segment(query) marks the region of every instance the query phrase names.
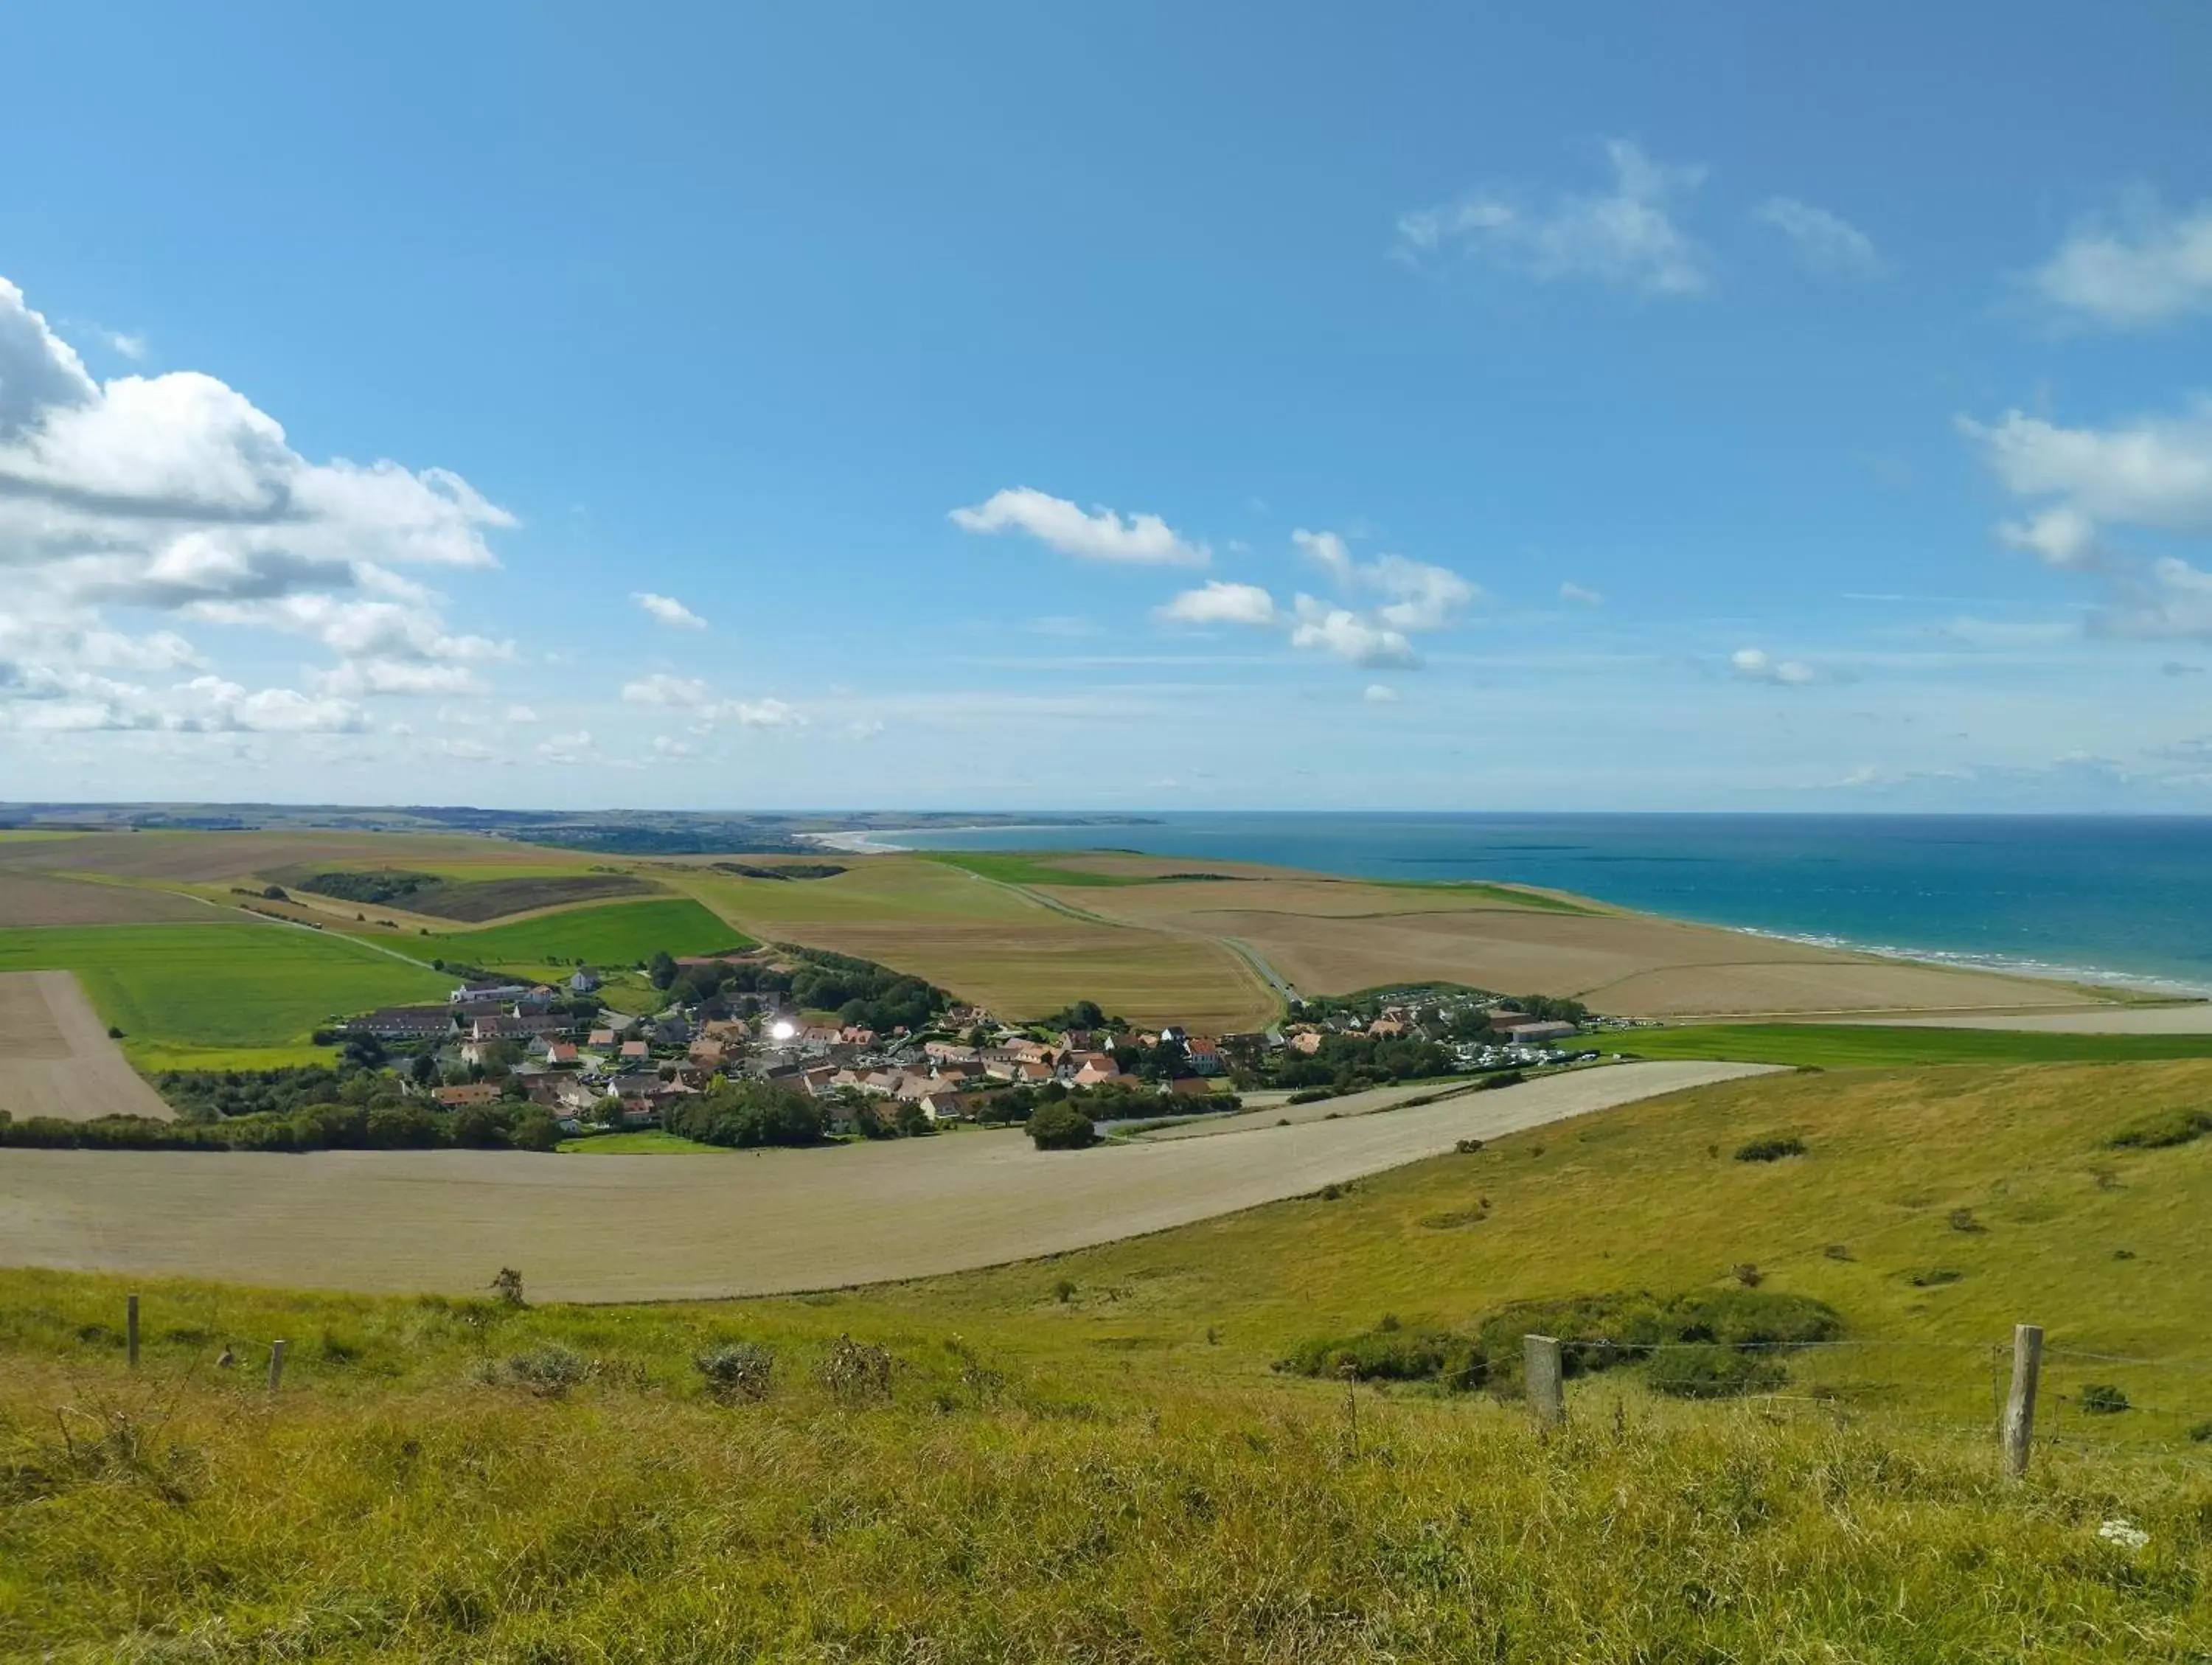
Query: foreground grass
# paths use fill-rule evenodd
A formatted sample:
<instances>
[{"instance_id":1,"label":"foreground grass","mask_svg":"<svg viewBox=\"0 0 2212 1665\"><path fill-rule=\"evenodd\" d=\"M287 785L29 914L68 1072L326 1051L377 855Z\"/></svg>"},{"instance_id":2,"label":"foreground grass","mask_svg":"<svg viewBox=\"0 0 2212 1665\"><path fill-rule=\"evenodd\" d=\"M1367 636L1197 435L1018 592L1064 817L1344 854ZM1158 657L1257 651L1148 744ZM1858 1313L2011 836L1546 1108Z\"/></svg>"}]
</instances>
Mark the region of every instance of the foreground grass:
<instances>
[{"instance_id":1,"label":"foreground grass","mask_svg":"<svg viewBox=\"0 0 2212 1665\"><path fill-rule=\"evenodd\" d=\"M543 1338L587 1328L569 1315L495 1315L441 1304L414 1311L415 1336L444 1378L398 1388L306 1379L272 1401L252 1378L9 1364L0 1376L0 1650L60 1660L375 1658L527 1661L829 1659L1710 1660L2186 1659L2212 1635L2212 1487L2198 1467L2058 1452L2022 1488L2002 1486L1978 1445L1877 1431L1820 1407L1686 1407L1578 1395L1568 1432L1544 1438L1516 1408L1281 1382L1161 1394L1026 1371L955 1335L896 1334L888 1392L839 1397L817 1377L828 1348L743 1310L695 1328L767 1341L778 1361L764 1401L718 1405L684 1360L615 1351L622 1327L605 1322L596 1372L558 1394L483 1381ZM2149 1534L2136 1550L2098 1537L2115 1516Z\"/></svg>"},{"instance_id":2,"label":"foreground grass","mask_svg":"<svg viewBox=\"0 0 2212 1665\"><path fill-rule=\"evenodd\" d=\"M2212 1057L2212 1035L2074 1034L2039 1031L1868 1025L1764 1024L1694 1025L1617 1032L1599 1037L1600 1043L1628 1055L1657 1059L1681 1058L1775 1063L1833 1069L1977 1063L2008 1064L2075 1061L2132 1061Z\"/></svg>"},{"instance_id":3,"label":"foreground grass","mask_svg":"<svg viewBox=\"0 0 2212 1665\"><path fill-rule=\"evenodd\" d=\"M2212 1063L2178 1062L1875 1071L1757 1078L1553 1126L1317 1195L1098 1249L955 1278L778 1300L629 1308L539 1307L143 1284L145 1352L135 1377L122 1364L123 1281L58 1273L0 1271L0 1653L63 1659L975 1660L2178 1661L2212 1652L2212 1478L2191 1430L2212 1416L2203 1323L2212 1282L2200 1245L2212 1141L2113 1149L2114 1133L2212 1104ZM1782 1393L1731 1405L1660 1400L1628 1369L1571 1382L1569 1430L1544 1438L1510 1402L1295 1380L1269 1368L1299 1338L1368 1328L1385 1314L1455 1327L1521 1297L1726 1287L1754 1262L1762 1288L1820 1297L1844 1315L1846 1346L1791 1357ZM2050 1330L2040 1447L2025 1486L1994 1478L1992 1354L2020 1318ZM694 1359L736 1341L774 1354L764 1399L719 1404ZM893 1360L883 1391L836 1392L822 1374L848 1334ZM1785 1134L1803 1153L1769 1164L1735 1160L1745 1143ZM2121 1386L2136 1409L2100 1418L2085 1407L2090 1382ZM291 1344L283 1393L263 1389L267 1343ZM2116 1518L2148 1535L2137 1548L2099 1535Z\"/></svg>"}]
</instances>

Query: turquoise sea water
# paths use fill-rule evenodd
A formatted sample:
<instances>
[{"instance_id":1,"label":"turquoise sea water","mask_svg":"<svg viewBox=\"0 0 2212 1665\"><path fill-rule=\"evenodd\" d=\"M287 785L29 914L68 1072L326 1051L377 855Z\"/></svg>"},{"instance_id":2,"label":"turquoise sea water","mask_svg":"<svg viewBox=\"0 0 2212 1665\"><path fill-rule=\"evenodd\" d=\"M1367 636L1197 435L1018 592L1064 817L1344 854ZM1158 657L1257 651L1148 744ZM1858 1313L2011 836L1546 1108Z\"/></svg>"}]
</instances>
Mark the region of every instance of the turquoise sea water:
<instances>
[{"instance_id":1,"label":"turquoise sea water","mask_svg":"<svg viewBox=\"0 0 2212 1665\"><path fill-rule=\"evenodd\" d=\"M1356 877L1395 879L1489 878L1556 887L1673 917L1949 961L2212 993L2212 817L1903 817L1218 812L1163 815L1158 824L884 835L884 842L912 848L1011 849L1117 847L1178 857L1251 860Z\"/></svg>"}]
</instances>

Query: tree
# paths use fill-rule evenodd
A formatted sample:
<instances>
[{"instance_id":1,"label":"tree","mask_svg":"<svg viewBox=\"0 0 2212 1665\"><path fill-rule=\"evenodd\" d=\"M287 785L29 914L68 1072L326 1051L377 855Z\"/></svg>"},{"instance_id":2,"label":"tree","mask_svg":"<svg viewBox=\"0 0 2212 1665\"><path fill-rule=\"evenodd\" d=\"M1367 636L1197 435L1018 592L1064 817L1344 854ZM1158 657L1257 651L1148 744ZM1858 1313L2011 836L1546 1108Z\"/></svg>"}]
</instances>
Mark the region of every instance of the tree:
<instances>
[{"instance_id":1,"label":"tree","mask_svg":"<svg viewBox=\"0 0 2212 1665\"><path fill-rule=\"evenodd\" d=\"M556 1149L562 1137L560 1128L550 1115L540 1110L528 1113L519 1118L508 1137L508 1142L517 1149L548 1153Z\"/></svg>"},{"instance_id":2,"label":"tree","mask_svg":"<svg viewBox=\"0 0 2212 1665\"><path fill-rule=\"evenodd\" d=\"M1083 1149L1096 1142L1095 1127L1090 1117L1064 1101L1042 1106L1030 1116L1026 1129L1039 1151Z\"/></svg>"},{"instance_id":3,"label":"tree","mask_svg":"<svg viewBox=\"0 0 2212 1665\"><path fill-rule=\"evenodd\" d=\"M410 1075L417 1086L426 1087L436 1085L440 1073L437 1058L434 1051L427 1050L417 1054L410 1067Z\"/></svg>"},{"instance_id":4,"label":"tree","mask_svg":"<svg viewBox=\"0 0 2212 1665\"><path fill-rule=\"evenodd\" d=\"M463 1147L481 1149L497 1148L507 1142L511 1114L493 1106L466 1105L453 1113L451 1132L453 1143Z\"/></svg>"},{"instance_id":5,"label":"tree","mask_svg":"<svg viewBox=\"0 0 2212 1665\"><path fill-rule=\"evenodd\" d=\"M666 990L675 980L678 971L673 957L665 949L655 952L649 962L648 978L656 988Z\"/></svg>"}]
</instances>

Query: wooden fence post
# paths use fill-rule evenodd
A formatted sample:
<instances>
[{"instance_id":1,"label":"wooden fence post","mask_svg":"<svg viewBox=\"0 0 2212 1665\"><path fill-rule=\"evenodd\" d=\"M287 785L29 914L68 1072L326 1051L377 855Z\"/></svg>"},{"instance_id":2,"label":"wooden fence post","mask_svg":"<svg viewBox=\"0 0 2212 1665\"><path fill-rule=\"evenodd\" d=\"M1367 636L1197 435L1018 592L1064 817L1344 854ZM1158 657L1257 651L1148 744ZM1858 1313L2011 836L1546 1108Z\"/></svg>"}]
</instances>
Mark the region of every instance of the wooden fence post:
<instances>
[{"instance_id":1,"label":"wooden fence post","mask_svg":"<svg viewBox=\"0 0 2212 1665\"><path fill-rule=\"evenodd\" d=\"M1540 1425L1547 1427L1559 1425L1565 1419L1561 1346L1557 1339L1536 1334L1524 1335L1524 1372L1527 1395L1531 1413Z\"/></svg>"},{"instance_id":2,"label":"wooden fence post","mask_svg":"<svg viewBox=\"0 0 2212 1665\"><path fill-rule=\"evenodd\" d=\"M134 1370L138 1367L140 1354L140 1298L137 1293L129 1293L126 1301L126 1348L128 1366Z\"/></svg>"},{"instance_id":3,"label":"wooden fence post","mask_svg":"<svg viewBox=\"0 0 2212 1665\"><path fill-rule=\"evenodd\" d=\"M2008 1478L2017 1480L2024 1477L2029 1463L2044 1332L2039 1325L2017 1324L2014 1330L2013 1366L2009 1392L2004 1413L2001 1433L2004 1471Z\"/></svg>"},{"instance_id":4,"label":"wooden fence post","mask_svg":"<svg viewBox=\"0 0 2212 1665\"><path fill-rule=\"evenodd\" d=\"M272 1395L279 1389L288 1343L283 1340L277 1340L271 1344L267 1388Z\"/></svg>"}]
</instances>

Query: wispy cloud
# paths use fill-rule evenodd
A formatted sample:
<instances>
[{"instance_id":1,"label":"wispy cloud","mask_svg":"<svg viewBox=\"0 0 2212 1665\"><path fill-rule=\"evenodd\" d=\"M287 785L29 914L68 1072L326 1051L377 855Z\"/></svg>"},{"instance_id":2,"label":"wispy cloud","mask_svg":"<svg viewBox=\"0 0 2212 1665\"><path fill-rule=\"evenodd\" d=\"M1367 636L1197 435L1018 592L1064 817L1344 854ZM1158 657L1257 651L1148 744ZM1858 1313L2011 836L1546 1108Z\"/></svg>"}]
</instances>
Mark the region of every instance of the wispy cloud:
<instances>
[{"instance_id":1,"label":"wispy cloud","mask_svg":"<svg viewBox=\"0 0 2212 1665\"><path fill-rule=\"evenodd\" d=\"M1800 260L1811 270L1829 276L1862 277L1879 276L1885 265L1870 238L1848 221L1832 212L1792 197L1778 196L1768 198L1754 210L1754 218L1782 234Z\"/></svg>"},{"instance_id":2,"label":"wispy cloud","mask_svg":"<svg viewBox=\"0 0 2212 1665\"><path fill-rule=\"evenodd\" d=\"M1812 666L1800 660L1775 658L1761 648L1746 647L1736 650L1729 659L1731 673L1741 679L1790 686L1803 686L1818 680L1818 674Z\"/></svg>"},{"instance_id":3,"label":"wispy cloud","mask_svg":"<svg viewBox=\"0 0 2212 1665\"><path fill-rule=\"evenodd\" d=\"M1670 165L1654 161L1633 141L1616 138L1606 146L1613 176L1611 189L1595 193L1560 194L1533 207L1498 187L1480 188L1449 202L1400 215L1393 254L1419 266L1454 254L1536 280L1589 279L1657 295L1689 296L1711 288L1711 261L1704 248L1675 222L1674 205L1696 191L1705 177L1703 167Z\"/></svg>"}]
</instances>

